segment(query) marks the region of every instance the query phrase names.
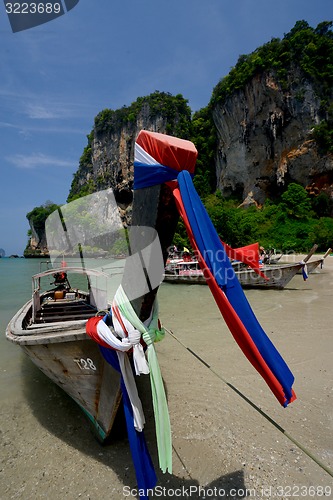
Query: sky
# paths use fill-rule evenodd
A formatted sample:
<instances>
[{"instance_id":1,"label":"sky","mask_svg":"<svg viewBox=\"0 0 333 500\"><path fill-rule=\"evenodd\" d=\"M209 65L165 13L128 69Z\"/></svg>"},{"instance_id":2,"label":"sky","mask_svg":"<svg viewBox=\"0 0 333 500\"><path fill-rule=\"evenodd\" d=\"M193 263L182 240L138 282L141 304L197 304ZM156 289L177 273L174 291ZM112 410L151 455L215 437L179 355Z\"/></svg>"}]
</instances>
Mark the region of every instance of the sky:
<instances>
[{"instance_id":1,"label":"sky","mask_svg":"<svg viewBox=\"0 0 333 500\"><path fill-rule=\"evenodd\" d=\"M25 215L32 209L49 201L59 204L66 203L71 183L96 115L105 108L116 109L129 105L138 98L159 91L183 95L193 112L205 107L210 100L213 89L237 62L239 55L248 54L274 37L283 38L298 20L305 20L314 28L321 22L333 20L333 0L169 0L163 2L159 0L80 0L77 5L64 15L42 25L13 33L6 13L5 2L0 2L0 246L8 255L17 254L22 255L28 240L27 233L29 225Z\"/></svg>"}]
</instances>

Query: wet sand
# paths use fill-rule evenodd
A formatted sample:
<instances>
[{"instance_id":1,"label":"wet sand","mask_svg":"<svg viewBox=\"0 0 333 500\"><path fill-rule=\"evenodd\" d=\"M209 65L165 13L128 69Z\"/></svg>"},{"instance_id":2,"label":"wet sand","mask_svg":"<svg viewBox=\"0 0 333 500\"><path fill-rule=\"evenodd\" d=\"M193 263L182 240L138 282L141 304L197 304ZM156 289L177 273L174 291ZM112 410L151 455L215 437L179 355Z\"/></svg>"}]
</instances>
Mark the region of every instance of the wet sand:
<instances>
[{"instance_id":1,"label":"wet sand","mask_svg":"<svg viewBox=\"0 0 333 500\"><path fill-rule=\"evenodd\" d=\"M294 373L297 398L288 408L282 408L263 381L238 348L224 322L207 287L163 284L159 292L160 316L163 323L176 337L169 335L157 347L162 372L167 389L173 439L173 475L158 473L159 486L152 498L248 498L332 497L333 442L332 359L333 256L328 256L322 270L311 275L306 283L299 274L289 284L285 290L248 290L246 294L259 321ZM101 447L89 431L85 418L77 405L43 375L15 346L9 344L1 368L1 422L0 467L1 499L112 499L135 498L136 481L121 413L109 445ZM145 432L150 452L157 467L153 419L145 382L141 388L148 423ZM189 349L203 360L205 364L192 354Z\"/></svg>"}]
</instances>

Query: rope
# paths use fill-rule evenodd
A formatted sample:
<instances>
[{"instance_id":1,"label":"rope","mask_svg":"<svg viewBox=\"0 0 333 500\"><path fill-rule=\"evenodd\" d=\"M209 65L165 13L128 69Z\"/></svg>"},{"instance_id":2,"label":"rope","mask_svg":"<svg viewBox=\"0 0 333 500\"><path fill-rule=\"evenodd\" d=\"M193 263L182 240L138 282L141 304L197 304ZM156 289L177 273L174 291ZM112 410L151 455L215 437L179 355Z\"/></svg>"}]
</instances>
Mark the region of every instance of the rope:
<instances>
[{"instance_id":1,"label":"rope","mask_svg":"<svg viewBox=\"0 0 333 500\"><path fill-rule=\"evenodd\" d=\"M191 349L184 344L171 330L164 328L167 333L207 368L226 385L231 389L247 403L266 419L272 425L301 450L312 460L321 468L328 474L333 477L333 471L309 450L301 443L297 440L265 412L246 396L238 389L219 374L204 360Z\"/></svg>"}]
</instances>

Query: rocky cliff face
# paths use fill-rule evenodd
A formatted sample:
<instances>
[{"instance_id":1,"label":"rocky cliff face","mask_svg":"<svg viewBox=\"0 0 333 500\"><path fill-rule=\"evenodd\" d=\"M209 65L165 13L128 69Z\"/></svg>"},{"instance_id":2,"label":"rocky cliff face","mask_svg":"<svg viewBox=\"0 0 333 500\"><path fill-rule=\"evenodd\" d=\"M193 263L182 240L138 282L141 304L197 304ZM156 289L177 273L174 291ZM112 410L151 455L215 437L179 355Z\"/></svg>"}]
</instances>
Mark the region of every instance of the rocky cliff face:
<instances>
[{"instance_id":1,"label":"rocky cliff face","mask_svg":"<svg viewBox=\"0 0 333 500\"><path fill-rule=\"evenodd\" d=\"M26 258L35 257L49 257L49 253L48 251L45 231L37 231L35 228L32 220L29 220L29 223L31 231L31 236L28 245L24 251L24 255Z\"/></svg>"},{"instance_id":2,"label":"rocky cliff face","mask_svg":"<svg viewBox=\"0 0 333 500\"><path fill-rule=\"evenodd\" d=\"M191 111L182 95L173 96L169 93L155 92L149 96L140 98L130 106L115 110L106 109L97 115L92 132L88 135L88 143L81 157L78 170L75 174L67 201L70 202L87 195L111 188L115 197L122 221L124 226L130 225L131 219L131 211L133 195L132 191L134 168L133 169L135 139L142 129L168 134L183 138L188 140L190 133ZM47 256L45 229L37 232L31 219L29 220L32 236L24 253L25 257ZM102 220L113 224L112 220L107 220L107 214L96 214L93 208L88 209L96 221Z\"/></svg>"},{"instance_id":3,"label":"rocky cliff face","mask_svg":"<svg viewBox=\"0 0 333 500\"><path fill-rule=\"evenodd\" d=\"M312 135L312 129L322 118L320 108L321 103L311 82L304 79L300 71L296 69L289 77L288 90L282 90L273 73L263 73L255 77L241 90L228 97L223 105L217 103L213 110L213 117L218 136L218 145L216 156L217 186L225 196L235 193L245 199L249 196L254 201L261 203L268 197L274 197L282 192L288 182L296 182L306 187L324 190L333 194L333 155L320 156Z\"/></svg>"},{"instance_id":4,"label":"rocky cliff face","mask_svg":"<svg viewBox=\"0 0 333 500\"><path fill-rule=\"evenodd\" d=\"M218 137L215 153L215 164L208 167L216 172L217 186L224 196L236 195L243 200L244 205L252 204L261 205L267 197L273 199L283 192L291 181L302 185L315 194L323 190L333 197L333 155L320 155L313 133L313 127L325 119L316 89L310 79L306 79L299 69L295 68L282 88L273 72L262 72L254 77L241 89L228 96L222 105L219 101L212 106L213 125L209 125L210 129L215 128ZM105 109L96 117L94 126L73 181L68 200L109 188L113 189L124 225L130 224L131 218L134 149L135 139L142 129L174 135L186 139L190 137L191 112L186 100L180 96L175 97L158 92L145 98L140 98L129 107L114 111ZM32 226L33 237L30 246L33 251L44 251L45 243L42 237L37 237ZM204 154L201 169L208 168ZM199 144L203 138L198 136Z\"/></svg>"},{"instance_id":5,"label":"rocky cliff face","mask_svg":"<svg viewBox=\"0 0 333 500\"><path fill-rule=\"evenodd\" d=\"M78 193L81 194L88 182L91 186L91 192L108 188L112 188L124 222L129 222L131 206L133 195L132 191L134 168L133 169L135 140L141 129L188 138L188 133L191 112L186 103L185 99L180 96L174 97L168 94L156 92L150 96L140 99L130 107L115 111L106 110L96 117L93 131L91 135L89 153L78 169L70 193L69 200Z\"/></svg>"},{"instance_id":6,"label":"rocky cliff face","mask_svg":"<svg viewBox=\"0 0 333 500\"><path fill-rule=\"evenodd\" d=\"M300 69L296 67L289 74L287 82L282 89L274 72L262 72L247 83L242 90L235 91L223 104L217 103L213 109L213 118L217 133L218 140L215 156L215 168L218 188L224 196L234 195L254 203L262 204L266 198L274 198L283 192L290 182L295 182L318 192L323 190L332 196L333 192L333 155L320 155L312 133L313 128L324 118L321 108L321 100L312 81L305 78ZM71 195L78 193L87 183L91 183L92 191L112 187L124 219L129 218L132 196L134 145L135 138L141 129L145 129L179 136L177 126L181 119L182 109L174 108L176 118L171 122L165 111L157 111L147 96L135 111L135 120L130 106L125 121L117 112L96 121L91 141L88 161L82 162L76 176L75 189L72 185ZM190 123L189 113L184 118Z\"/></svg>"},{"instance_id":7,"label":"rocky cliff face","mask_svg":"<svg viewBox=\"0 0 333 500\"><path fill-rule=\"evenodd\" d=\"M93 178L96 183L104 187L112 187L117 201L120 207L125 213L132 201L132 191L134 168L133 168L135 140L139 132L143 129L157 132L166 133L167 121L161 116L157 116L152 119L149 112L149 105L145 104L139 114L135 123L126 123L120 128L101 133L95 130L94 137L92 143L92 152Z\"/></svg>"}]
</instances>

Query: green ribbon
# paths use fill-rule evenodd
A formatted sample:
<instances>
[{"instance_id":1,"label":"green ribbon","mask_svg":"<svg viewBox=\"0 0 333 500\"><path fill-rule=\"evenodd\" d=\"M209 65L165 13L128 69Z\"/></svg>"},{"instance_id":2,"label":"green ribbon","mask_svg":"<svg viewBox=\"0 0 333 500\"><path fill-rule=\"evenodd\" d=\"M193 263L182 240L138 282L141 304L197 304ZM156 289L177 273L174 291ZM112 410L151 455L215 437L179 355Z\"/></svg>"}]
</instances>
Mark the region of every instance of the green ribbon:
<instances>
[{"instance_id":1,"label":"green ribbon","mask_svg":"<svg viewBox=\"0 0 333 500\"><path fill-rule=\"evenodd\" d=\"M147 346L147 354L150 376L157 442L159 464L162 471L172 473L172 448L171 429L167 401L160 369L154 343L163 339L165 335L165 331L158 328L158 309L157 298L155 300L150 321L148 327L139 319L128 299L121 285L120 285L115 296L115 301L122 314L132 325L136 329L141 332L143 339Z\"/></svg>"}]
</instances>

